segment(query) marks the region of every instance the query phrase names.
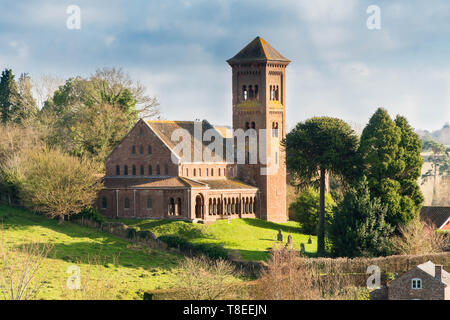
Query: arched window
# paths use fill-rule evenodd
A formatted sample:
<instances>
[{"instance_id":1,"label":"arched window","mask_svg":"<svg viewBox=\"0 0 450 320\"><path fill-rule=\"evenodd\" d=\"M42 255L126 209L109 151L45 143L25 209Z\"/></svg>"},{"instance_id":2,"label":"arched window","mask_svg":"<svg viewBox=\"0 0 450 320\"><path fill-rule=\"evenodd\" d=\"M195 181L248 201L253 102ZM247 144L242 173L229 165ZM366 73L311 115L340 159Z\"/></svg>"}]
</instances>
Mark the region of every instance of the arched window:
<instances>
[{"instance_id":1,"label":"arched window","mask_svg":"<svg viewBox=\"0 0 450 320\"><path fill-rule=\"evenodd\" d=\"M165 175L168 176L169 174L169 169L167 164L166 163L164 168L165 172Z\"/></svg>"},{"instance_id":2,"label":"arched window","mask_svg":"<svg viewBox=\"0 0 450 320\"><path fill-rule=\"evenodd\" d=\"M169 201L169 210L168 214L170 215L174 215L175 211L175 203L174 198L170 198Z\"/></svg>"},{"instance_id":3,"label":"arched window","mask_svg":"<svg viewBox=\"0 0 450 320\"><path fill-rule=\"evenodd\" d=\"M256 128L256 123L255 122L251 122L251 128L254 129Z\"/></svg>"},{"instance_id":4,"label":"arched window","mask_svg":"<svg viewBox=\"0 0 450 320\"><path fill-rule=\"evenodd\" d=\"M188 176L189 176L189 171L187 167L185 170L185 175Z\"/></svg>"},{"instance_id":5,"label":"arched window","mask_svg":"<svg viewBox=\"0 0 450 320\"><path fill-rule=\"evenodd\" d=\"M245 128L247 131L250 127L250 123L248 122L246 122L245 127Z\"/></svg>"},{"instance_id":6,"label":"arched window","mask_svg":"<svg viewBox=\"0 0 450 320\"><path fill-rule=\"evenodd\" d=\"M242 89L243 99L244 101L248 99L248 92L246 86L244 85Z\"/></svg>"},{"instance_id":7,"label":"arched window","mask_svg":"<svg viewBox=\"0 0 450 320\"><path fill-rule=\"evenodd\" d=\"M152 209L152 198L148 197L150 198L147 198L147 209Z\"/></svg>"},{"instance_id":8,"label":"arched window","mask_svg":"<svg viewBox=\"0 0 450 320\"><path fill-rule=\"evenodd\" d=\"M107 207L107 199L108 198L104 197L102 199L102 209L106 209Z\"/></svg>"},{"instance_id":9,"label":"arched window","mask_svg":"<svg viewBox=\"0 0 450 320\"><path fill-rule=\"evenodd\" d=\"M205 171L205 176L208 176L209 172L208 168L206 168Z\"/></svg>"},{"instance_id":10,"label":"arched window","mask_svg":"<svg viewBox=\"0 0 450 320\"><path fill-rule=\"evenodd\" d=\"M258 85L255 85L254 94L254 96L257 100L258 98L258 92L259 94L258 88L259 90Z\"/></svg>"},{"instance_id":11,"label":"arched window","mask_svg":"<svg viewBox=\"0 0 450 320\"><path fill-rule=\"evenodd\" d=\"M148 175L151 176L153 175L152 166L153 165L149 165L148 170Z\"/></svg>"},{"instance_id":12,"label":"arched window","mask_svg":"<svg viewBox=\"0 0 450 320\"><path fill-rule=\"evenodd\" d=\"M253 89L252 85L249 85L249 91L248 95L249 99L252 99L254 95Z\"/></svg>"},{"instance_id":13,"label":"arched window","mask_svg":"<svg viewBox=\"0 0 450 320\"><path fill-rule=\"evenodd\" d=\"M275 91L275 100L279 101L279 87L277 84Z\"/></svg>"},{"instance_id":14,"label":"arched window","mask_svg":"<svg viewBox=\"0 0 450 320\"><path fill-rule=\"evenodd\" d=\"M274 100L274 89L272 85L270 85L270 91L269 89L270 95L270 100Z\"/></svg>"},{"instance_id":15,"label":"arched window","mask_svg":"<svg viewBox=\"0 0 450 320\"><path fill-rule=\"evenodd\" d=\"M126 175L127 177L128 173L128 166L126 165L124 165L124 175Z\"/></svg>"},{"instance_id":16,"label":"arched window","mask_svg":"<svg viewBox=\"0 0 450 320\"><path fill-rule=\"evenodd\" d=\"M160 166L161 165L157 164L156 171L157 176L160 176L161 174L160 170Z\"/></svg>"},{"instance_id":17,"label":"arched window","mask_svg":"<svg viewBox=\"0 0 450 320\"><path fill-rule=\"evenodd\" d=\"M125 209L129 209L130 207L130 201L128 197L127 196L124 200L124 207Z\"/></svg>"},{"instance_id":18,"label":"arched window","mask_svg":"<svg viewBox=\"0 0 450 320\"><path fill-rule=\"evenodd\" d=\"M196 169L194 167L193 172L193 176L196 176Z\"/></svg>"},{"instance_id":19,"label":"arched window","mask_svg":"<svg viewBox=\"0 0 450 320\"><path fill-rule=\"evenodd\" d=\"M253 198L253 203L252 212L255 213L256 213L256 197Z\"/></svg>"},{"instance_id":20,"label":"arched window","mask_svg":"<svg viewBox=\"0 0 450 320\"><path fill-rule=\"evenodd\" d=\"M132 148L132 154L135 155L136 153L136 146L133 145Z\"/></svg>"},{"instance_id":21,"label":"arched window","mask_svg":"<svg viewBox=\"0 0 450 320\"><path fill-rule=\"evenodd\" d=\"M178 209L178 215L182 215L182 202L181 198L179 198L177 199Z\"/></svg>"},{"instance_id":22,"label":"arched window","mask_svg":"<svg viewBox=\"0 0 450 320\"><path fill-rule=\"evenodd\" d=\"M145 175L144 168L144 167L142 164L140 167L140 175L143 176Z\"/></svg>"},{"instance_id":23,"label":"arched window","mask_svg":"<svg viewBox=\"0 0 450 320\"><path fill-rule=\"evenodd\" d=\"M213 200L209 199L208 211L209 215L212 215L213 212L212 201Z\"/></svg>"},{"instance_id":24,"label":"arched window","mask_svg":"<svg viewBox=\"0 0 450 320\"><path fill-rule=\"evenodd\" d=\"M134 164L132 167L132 175L135 176L136 174L136 167Z\"/></svg>"},{"instance_id":25,"label":"arched window","mask_svg":"<svg viewBox=\"0 0 450 320\"><path fill-rule=\"evenodd\" d=\"M218 168L218 176L221 176L221 168Z\"/></svg>"},{"instance_id":26,"label":"arched window","mask_svg":"<svg viewBox=\"0 0 450 320\"><path fill-rule=\"evenodd\" d=\"M119 176L120 174L120 165L116 165L116 175Z\"/></svg>"},{"instance_id":27,"label":"arched window","mask_svg":"<svg viewBox=\"0 0 450 320\"><path fill-rule=\"evenodd\" d=\"M214 168L211 168L211 176L214 176Z\"/></svg>"},{"instance_id":28,"label":"arched window","mask_svg":"<svg viewBox=\"0 0 450 320\"><path fill-rule=\"evenodd\" d=\"M148 145L148 155L151 155L152 153L152 146L150 145Z\"/></svg>"},{"instance_id":29,"label":"arched window","mask_svg":"<svg viewBox=\"0 0 450 320\"><path fill-rule=\"evenodd\" d=\"M198 169L199 174L200 178L202 174L201 173L201 168Z\"/></svg>"}]
</instances>

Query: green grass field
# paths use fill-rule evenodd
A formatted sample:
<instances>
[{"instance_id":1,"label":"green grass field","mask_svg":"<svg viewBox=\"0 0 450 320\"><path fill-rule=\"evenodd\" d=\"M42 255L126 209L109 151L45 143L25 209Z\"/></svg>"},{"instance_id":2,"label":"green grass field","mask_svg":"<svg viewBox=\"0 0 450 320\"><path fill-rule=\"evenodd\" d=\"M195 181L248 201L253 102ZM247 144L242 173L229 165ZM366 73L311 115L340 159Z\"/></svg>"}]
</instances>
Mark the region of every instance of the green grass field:
<instances>
[{"instance_id":1,"label":"green grass field","mask_svg":"<svg viewBox=\"0 0 450 320\"><path fill-rule=\"evenodd\" d=\"M13 246L17 247L31 242L54 245L51 254L44 262L42 271L47 273L46 283L37 296L38 299L53 299L70 298L66 285L68 276L67 271L68 266L76 265L80 267L82 283L84 275L89 274L88 278L92 280L92 285L103 290L103 286L114 287L114 299L142 299L143 291L171 288L176 274L176 267L182 257L171 253L147 248L128 242L90 228L84 227L68 222L61 226L55 221L42 216L36 215L24 210L0 205L0 220L3 224L3 228L0 228L0 237L7 246Z\"/></svg>"},{"instance_id":2,"label":"green grass field","mask_svg":"<svg viewBox=\"0 0 450 320\"><path fill-rule=\"evenodd\" d=\"M308 235L302 234L300 224L296 222L280 223L274 223L256 219L234 219L229 222L226 220L221 220L209 225L197 224L181 221L159 220L141 220L123 219L119 220L130 226L142 230L148 230L153 232L156 236L167 235L177 235L186 239L194 243L215 243L219 244L224 243L224 247L231 251L238 251L242 259L247 260L265 260L268 256L267 250L273 247L276 243L277 233L280 228L282 230L284 243L286 243L288 235L292 235L295 250L300 250L300 243L304 243L306 252L309 256L315 254L317 249L317 239L314 235L312 238L312 244L308 244Z\"/></svg>"}]
</instances>

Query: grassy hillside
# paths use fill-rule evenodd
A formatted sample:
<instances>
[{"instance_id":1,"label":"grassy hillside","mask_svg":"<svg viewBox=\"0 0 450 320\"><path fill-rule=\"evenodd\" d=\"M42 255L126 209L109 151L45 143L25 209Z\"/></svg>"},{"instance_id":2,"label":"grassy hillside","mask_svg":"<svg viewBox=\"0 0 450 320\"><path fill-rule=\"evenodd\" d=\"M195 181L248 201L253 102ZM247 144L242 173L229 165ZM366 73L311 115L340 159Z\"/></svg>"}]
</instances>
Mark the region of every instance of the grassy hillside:
<instances>
[{"instance_id":1,"label":"grassy hillside","mask_svg":"<svg viewBox=\"0 0 450 320\"><path fill-rule=\"evenodd\" d=\"M195 224L182 221L156 220L119 220L130 226L132 226L138 229L152 231L156 236L167 235L177 235L186 239L194 243L224 243L224 247L232 251L238 251L241 257L245 260L262 260L268 258L267 250L273 247L276 242L278 229L281 229L286 243L288 235L292 235L295 250L300 250L300 243L304 243L307 254L314 254L317 249L317 241L316 237L312 237L312 244L307 244L308 240L308 235L301 234L300 224L296 222L291 222L278 224L257 219L234 219L229 222L226 220L221 220L209 225Z\"/></svg>"},{"instance_id":2,"label":"grassy hillside","mask_svg":"<svg viewBox=\"0 0 450 320\"><path fill-rule=\"evenodd\" d=\"M50 299L73 298L74 291L67 290L66 282L69 275L66 273L69 266L76 265L80 267L82 284L89 280L89 289L95 291L110 291L115 296L105 298L126 299L141 299L143 292L149 290L171 288L176 272L176 267L180 260L180 256L162 251L145 248L92 229L69 223L59 226L56 221L23 210L0 205L0 222L3 222L3 232L0 226L0 238L6 246L18 247L31 242L54 245L50 255L44 262L39 274L48 273L45 285L37 296L38 299ZM107 295L107 292L98 292L93 294Z\"/></svg>"}]
</instances>

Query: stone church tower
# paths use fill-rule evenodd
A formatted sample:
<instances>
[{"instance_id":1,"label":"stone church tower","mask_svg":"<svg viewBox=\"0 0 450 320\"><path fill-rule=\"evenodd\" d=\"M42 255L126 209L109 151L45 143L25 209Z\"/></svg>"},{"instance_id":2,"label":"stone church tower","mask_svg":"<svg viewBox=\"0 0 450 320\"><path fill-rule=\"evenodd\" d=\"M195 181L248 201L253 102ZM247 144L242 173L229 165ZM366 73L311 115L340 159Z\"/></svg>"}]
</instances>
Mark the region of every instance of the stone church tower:
<instances>
[{"instance_id":1,"label":"stone church tower","mask_svg":"<svg viewBox=\"0 0 450 320\"><path fill-rule=\"evenodd\" d=\"M249 156L246 151L246 163L237 165L237 177L242 180L259 188L259 209L261 219L277 222L287 222L286 197L286 176L285 153L279 142L286 136L286 97L286 81L285 70L290 61L279 53L262 38L257 37L232 58L227 61L232 68L233 116L233 129L255 129L258 136L258 163L249 163ZM261 145L261 134L265 135L265 145ZM246 140L246 150L249 151L249 140ZM261 129L267 129L264 133Z\"/></svg>"}]
</instances>

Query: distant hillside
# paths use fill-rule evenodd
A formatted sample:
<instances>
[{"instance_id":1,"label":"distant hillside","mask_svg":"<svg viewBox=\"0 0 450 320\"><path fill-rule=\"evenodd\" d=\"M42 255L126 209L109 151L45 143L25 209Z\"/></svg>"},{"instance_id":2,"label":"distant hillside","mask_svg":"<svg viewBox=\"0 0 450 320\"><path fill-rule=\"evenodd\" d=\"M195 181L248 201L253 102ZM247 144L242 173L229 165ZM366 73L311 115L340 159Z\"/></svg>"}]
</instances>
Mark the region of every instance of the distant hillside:
<instances>
[{"instance_id":1,"label":"distant hillside","mask_svg":"<svg viewBox=\"0 0 450 320\"><path fill-rule=\"evenodd\" d=\"M426 130L416 130L416 132L421 138L428 137L432 138L434 140L446 145L450 145L450 124L446 123L443 127L442 129L430 132Z\"/></svg>"}]
</instances>

